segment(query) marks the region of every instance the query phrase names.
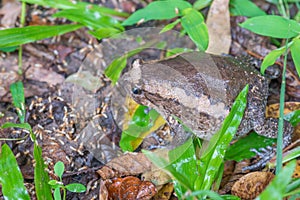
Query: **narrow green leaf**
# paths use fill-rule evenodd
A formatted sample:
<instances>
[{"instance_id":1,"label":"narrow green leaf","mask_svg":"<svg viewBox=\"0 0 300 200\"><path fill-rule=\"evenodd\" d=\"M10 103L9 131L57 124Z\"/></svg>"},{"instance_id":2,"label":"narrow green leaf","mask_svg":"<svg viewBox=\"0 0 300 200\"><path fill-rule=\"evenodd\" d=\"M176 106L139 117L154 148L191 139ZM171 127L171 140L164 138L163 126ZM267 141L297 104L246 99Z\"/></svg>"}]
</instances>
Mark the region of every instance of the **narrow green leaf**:
<instances>
[{"instance_id":1,"label":"narrow green leaf","mask_svg":"<svg viewBox=\"0 0 300 200\"><path fill-rule=\"evenodd\" d=\"M201 13L194 9L190 8L189 8L185 10L184 11L184 15L181 19L181 23L184 29L195 44L196 44L200 51L204 51L207 49L209 40L208 31L206 24L204 23L204 19Z\"/></svg>"},{"instance_id":2,"label":"narrow green leaf","mask_svg":"<svg viewBox=\"0 0 300 200\"><path fill-rule=\"evenodd\" d=\"M39 200L49 200L53 199L52 196L50 185L48 184L49 180L49 176L47 172L45 170L46 166L42 157L42 150L35 142L34 147L34 156L35 162L34 175L34 179L36 195Z\"/></svg>"},{"instance_id":3,"label":"narrow green leaf","mask_svg":"<svg viewBox=\"0 0 300 200\"><path fill-rule=\"evenodd\" d=\"M28 43L47 38L59 35L76 30L82 27L82 25L58 25L54 26L29 26L21 28L13 28L2 30L0 30L0 46L1 48L6 47L15 46Z\"/></svg>"},{"instance_id":4,"label":"narrow green leaf","mask_svg":"<svg viewBox=\"0 0 300 200\"><path fill-rule=\"evenodd\" d=\"M164 1L156 1L149 4L148 6L143 9L138 10L132 14L129 18L122 23L123 26L127 26L135 24L139 22L145 22L151 20L155 20L170 19L179 16L181 16L182 11L187 8L191 8L192 6L189 2L181 0L166 0Z\"/></svg>"},{"instance_id":5,"label":"narrow green leaf","mask_svg":"<svg viewBox=\"0 0 300 200\"><path fill-rule=\"evenodd\" d=\"M16 108L17 109L17 113L21 123L24 123L25 121L25 101L24 90L23 83L19 81L18 82L11 84L10 87L11 95L12 93L13 104Z\"/></svg>"},{"instance_id":6,"label":"narrow green leaf","mask_svg":"<svg viewBox=\"0 0 300 200\"><path fill-rule=\"evenodd\" d=\"M236 16L244 16L249 17L262 16L267 14L252 2L248 0L242 0L244 1L236 0L231 0L230 3L230 11L231 15Z\"/></svg>"},{"instance_id":7,"label":"narrow green leaf","mask_svg":"<svg viewBox=\"0 0 300 200\"><path fill-rule=\"evenodd\" d=\"M225 152L237 130L240 123L242 119L247 102L248 84L240 93L236 99L233 105L229 114L224 121L220 130L213 136L209 142L208 146L204 153L200 159L200 164L199 168L201 176L199 176L195 183L195 190L208 190L211 186L222 163L224 158Z\"/></svg>"},{"instance_id":8,"label":"narrow green leaf","mask_svg":"<svg viewBox=\"0 0 300 200\"><path fill-rule=\"evenodd\" d=\"M230 145L226 151L225 158L225 160L232 160L239 161L253 157L255 153L249 150L254 149L260 150L258 149L262 148L266 148L268 146L272 146L275 142L276 144L276 139L269 138L261 136L253 132L252 133L242 138L241 138L236 142L234 144Z\"/></svg>"},{"instance_id":9,"label":"narrow green leaf","mask_svg":"<svg viewBox=\"0 0 300 200\"><path fill-rule=\"evenodd\" d=\"M197 10L200 10L210 5L212 1L213 0L198 0L193 4L193 8Z\"/></svg>"},{"instance_id":10,"label":"narrow green leaf","mask_svg":"<svg viewBox=\"0 0 300 200\"><path fill-rule=\"evenodd\" d=\"M118 29L107 27L109 28L100 28L95 31L89 31L89 34L93 35L95 37L100 40L104 38L108 38L111 37L116 34L120 33L120 30Z\"/></svg>"},{"instance_id":11,"label":"narrow green leaf","mask_svg":"<svg viewBox=\"0 0 300 200\"><path fill-rule=\"evenodd\" d=\"M265 190L255 199L258 200L265 200L270 199L275 200L279 200L283 199L286 189L288 185L292 178L292 175L294 171L296 164L296 160L294 160L289 163L281 170L279 174L275 176L275 177Z\"/></svg>"},{"instance_id":12,"label":"narrow green leaf","mask_svg":"<svg viewBox=\"0 0 300 200\"><path fill-rule=\"evenodd\" d=\"M57 200L61 200L61 198L60 187L56 188L55 187L54 194L54 199Z\"/></svg>"},{"instance_id":13,"label":"narrow green leaf","mask_svg":"<svg viewBox=\"0 0 300 200\"><path fill-rule=\"evenodd\" d=\"M127 58L132 56L142 51L145 48L139 48L128 52L122 56L115 59L112 62L105 70L105 72L104 72L107 77L111 79L112 83L115 84L118 80L120 76L122 71L126 66L127 62Z\"/></svg>"},{"instance_id":14,"label":"narrow green leaf","mask_svg":"<svg viewBox=\"0 0 300 200\"><path fill-rule=\"evenodd\" d=\"M20 0L27 3L41 5L47 7L49 7L61 9L81 9L88 8L93 10L98 11L103 14L108 15L118 16L122 17L126 17L130 14L126 13L117 11L116 10L105 7L100 6L95 4L91 4L84 2L75 1L65 0Z\"/></svg>"},{"instance_id":15,"label":"narrow green leaf","mask_svg":"<svg viewBox=\"0 0 300 200\"><path fill-rule=\"evenodd\" d=\"M300 75L300 39L298 38L296 38L292 41L294 41L290 48L291 48L291 53L296 69L299 77Z\"/></svg>"},{"instance_id":16,"label":"narrow green leaf","mask_svg":"<svg viewBox=\"0 0 300 200\"><path fill-rule=\"evenodd\" d=\"M65 169L64 163L60 161L59 161L55 164L54 169L54 171L57 176L61 179Z\"/></svg>"},{"instance_id":17,"label":"narrow green leaf","mask_svg":"<svg viewBox=\"0 0 300 200\"><path fill-rule=\"evenodd\" d=\"M63 17L68 19L72 21L80 23L88 27L93 30L96 30L100 28L114 28L120 31L124 30L123 26L115 19L111 17L103 15L100 12L89 9L84 8L82 9L73 9L63 10L53 15L55 17Z\"/></svg>"},{"instance_id":18,"label":"narrow green leaf","mask_svg":"<svg viewBox=\"0 0 300 200\"><path fill-rule=\"evenodd\" d=\"M269 66L270 66L274 64L279 57L280 56L284 53L286 49L284 45L283 47L276 49L270 52L264 59L261 65L261 66L260 70L263 75L265 71Z\"/></svg>"},{"instance_id":19,"label":"narrow green leaf","mask_svg":"<svg viewBox=\"0 0 300 200\"><path fill-rule=\"evenodd\" d=\"M71 191L72 192L81 193L86 191L86 187L82 184L78 183L71 183L73 184L69 184L65 186L67 190Z\"/></svg>"},{"instance_id":20,"label":"narrow green leaf","mask_svg":"<svg viewBox=\"0 0 300 200\"><path fill-rule=\"evenodd\" d=\"M257 34L277 38L291 38L297 36L300 32L300 24L298 23L294 20L287 19L283 17L274 15L267 15L265 16L261 16L255 17L248 19L240 25L240 26L249 30Z\"/></svg>"},{"instance_id":21,"label":"narrow green leaf","mask_svg":"<svg viewBox=\"0 0 300 200\"><path fill-rule=\"evenodd\" d=\"M0 156L0 182L2 186L2 191L4 199L16 199L29 200L30 198L26 189L24 185L24 181L23 177L19 168L15 157L13 153L7 144L3 144Z\"/></svg>"},{"instance_id":22,"label":"narrow green leaf","mask_svg":"<svg viewBox=\"0 0 300 200\"><path fill-rule=\"evenodd\" d=\"M160 32L161 33L167 32L168 31L174 28L180 21L180 19L179 19L175 20L175 21L171 23L166 25Z\"/></svg>"},{"instance_id":23,"label":"narrow green leaf","mask_svg":"<svg viewBox=\"0 0 300 200\"><path fill-rule=\"evenodd\" d=\"M31 132L32 131L31 126L27 123L15 123L7 122L0 127L2 128L21 128L27 130Z\"/></svg>"}]
</instances>

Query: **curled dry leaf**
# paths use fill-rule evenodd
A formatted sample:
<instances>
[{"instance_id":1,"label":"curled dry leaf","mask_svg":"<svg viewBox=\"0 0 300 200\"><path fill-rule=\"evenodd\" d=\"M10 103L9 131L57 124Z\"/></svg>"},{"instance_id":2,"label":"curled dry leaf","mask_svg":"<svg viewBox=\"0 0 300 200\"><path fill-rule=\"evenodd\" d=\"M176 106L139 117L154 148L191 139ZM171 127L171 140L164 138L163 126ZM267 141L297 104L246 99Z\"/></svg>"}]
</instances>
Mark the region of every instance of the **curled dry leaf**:
<instances>
[{"instance_id":1,"label":"curled dry leaf","mask_svg":"<svg viewBox=\"0 0 300 200\"><path fill-rule=\"evenodd\" d=\"M253 172L244 176L237 181L233 186L231 191L233 195L235 195L241 198L242 199L253 199L256 197L264 190L274 177L274 174L270 172Z\"/></svg>"},{"instance_id":2,"label":"curled dry leaf","mask_svg":"<svg viewBox=\"0 0 300 200\"><path fill-rule=\"evenodd\" d=\"M97 171L97 172L102 178L103 179L109 179L118 176L120 176L137 175L145 172L151 170L152 163L149 161L143 153L128 153L116 158L115 158L108 163L107 162L106 167L104 167Z\"/></svg>"},{"instance_id":3,"label":"curled dry leaf","mask_svg":"<svg viewBox=\"0 0 300 200\"><path fill-rule=\"evenodd\" d=\"M129 200L140 199L142 200L151 199L157 192L156 188L154 184L148 181L141 181L141 180L137 178L132 176L127 176L129 177L121 178L117 178L111 181L106 181L106 186L108 193L108 199L125 199Z\"/></svg>"}]
</instances>

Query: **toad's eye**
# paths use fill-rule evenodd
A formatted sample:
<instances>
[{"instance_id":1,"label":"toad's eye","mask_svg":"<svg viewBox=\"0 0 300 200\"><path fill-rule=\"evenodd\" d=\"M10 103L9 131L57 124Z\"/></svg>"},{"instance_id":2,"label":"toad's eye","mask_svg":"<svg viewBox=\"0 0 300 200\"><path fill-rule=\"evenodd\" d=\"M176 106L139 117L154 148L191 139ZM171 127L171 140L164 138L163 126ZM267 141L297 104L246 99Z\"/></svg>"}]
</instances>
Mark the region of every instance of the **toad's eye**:
<instances>
[{"instance_id":1,"label":"toad's eye","mask_svg":"<svg viewBox=\"0 0 300 200\"><path fill-rule=\"evenodd\" d=\"M132 93L136 95L140 95L142 92L143 91L139 88L135 87L132 88Z\"/></svg>"}]
</instances>

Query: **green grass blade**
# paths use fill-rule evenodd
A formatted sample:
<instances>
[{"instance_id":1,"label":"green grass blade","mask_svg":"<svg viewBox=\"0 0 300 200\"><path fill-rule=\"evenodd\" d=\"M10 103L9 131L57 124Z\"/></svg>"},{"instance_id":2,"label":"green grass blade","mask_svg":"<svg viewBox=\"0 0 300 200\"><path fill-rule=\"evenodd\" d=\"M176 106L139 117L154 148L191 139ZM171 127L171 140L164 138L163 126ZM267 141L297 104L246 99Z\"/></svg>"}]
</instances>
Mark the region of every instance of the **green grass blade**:
<instances>
[{"instance_id":1,"label":"green grass blade","mask_svg":"<svg viewBox=\"0 0 300 200\"><path fill-rule=\"evenodd\" d=\"M215 179L221 165L224 159L225 152L237 130L240 123L242 119L247 102L248 84L240 93L236 99L233 105L229 114L224 121L220 130L211 139L205 152L200 159L199 173L201 176L196 180L195 185L195 190L206 190L210 189L212 184Z\"/></svg>"},{"instance_id":2,"label":"green grass blade","mask_svg":"<svg viewBox=\"0 0 300 200\"><path fill-rule=\"evenodd\" d=\"M262 16L267 14L257 6L256 5L256 4L251 1L247 0L242 1L238 0L231 0L230 3L230 11L231 15L236 16L244 16L249 17Z\"/></svg>"},{"instance_id":3,"label":"green grass blade","mask_svg":"<svg viewBox=\"0 0 300 200\"><path fill-rule=\"evenodd\" d=\"M291 38L297 36L300 32L300 24L298 23L294 20L287 19L283 17L274 15L267 15L265 16L261 16L255 17L248 19L240 25L240 26L249 30L257 34L277 38Z\"/></svg>"},{"instance_id":4,"label":"green grass blade","mask_svg":"<svg viewBox=\"0 0 300 200\"><path fill-rule=\"evenodd\" d=\"M6 143L2 146L2 150L0 156L0 182L2 186L2 192L5 200L6 199L16 199L29 200L30 198L26 189L24 185L24 180L13 153Z\"/></svg>"},{"instance_id":5,"label":"green grass blade","mask_svg":"<svg viewBox=\"0 0 300 200\"><path fill-rule=\"evenodd\" d=\"M57 25L55 26L29 26L21 28L13 28L2 30L0 30L0 48L6 47L15 46L28 43L47 38L59 35L76 30L82 27L82 25Z\"/></svg>"},{"instance_id":6,"label":"green grass blade","mask_svg":"<svg viewBox=\"0 0 300 200\"><path fill-rule=\"evenodd\" d=\"M19 81L18 82L11 84L10 87L11 95L12 93L13 104L17 110L17 113L21 123L24 123L25 121L25 111L26 113L25 106L25 101L24 90L23 83Z\"/></svg>"},{"instance_id":7,"label":"green grass blade","mask_svg":"<svg viewBox=\"0 0 300 200\"><path fill-rule=\"evenodd\" d=\"M81 2L77 1L74 3L74 1L66 0L20 0L27 3L40 5L42 6L55 8L62 9L82 9L89 8L93 10L101 12L102 14L109 15L124 17L126 17L130 15L127 13L116 11L116 10L100 6L94 4L90 4L85 2Z\"/></svg>"},{"instance_id":8,"label":"green grass blade","mask_svg":"<svg viewBox=\"0 0 300 200\"><path fill-rule=\"evenodd\" d=\"M157 20L170 19L175 17L180 16L182 11L187 8L191 8L192 6L189 2L181 0L166 0L164 1L156 1L151 3L146 7L135 12L126 20L122 23L122 25L127 26L135 24L139 22L145 22L151 20Z\"/></svg>"},{"instance_id":9,"label":"green grass blade","mask_svg":"<svg viewBox=\"0 0 300 200\"><path fill-rule=\"evenodd\" d=\"M292 45L291 46L291 53L295 66L296 70L298 74L299 77L300 75L300 39L298 38L296 38L292 41L294 41Z\"/></svg>"},{"instance_id":10,"label":"green grass blade","mask_svg":"<svg viewBox=\"0 0 300 200\"><path fill-rule=\"evenodd\" d=\"M38 200L49 200L53 199L52 197L51 188L49 184L48 185L49 180L49 176L47 172L45 170L46 166L42 157L42 149L38 145L34 144L34 156L35 162L34 175L34 179L36 194Z\"/></svg>"},{"instance_id":11,"label":"green grass blade","mask_svg":"<svg viewBox=\"0 0 300 200\"><path fill-rule=\"evenodd\" d=\"M63 10L53 15L55 17L61 17L66 18L72 21L80 23L90 28L91 29L96 30L100 28L114 28L120 31L124 30L123 26L115 19L111 17L103 15L100 12L89 9L84 8L82 9L73 9Z\"/></svg>"},{"instance_id":12,"label":"green grass blade","mask_svg":"<svg viewBox=\"0 0 300 200\"><path fill-rule=\"evenodd\" d=\"M294 171L296 165L296 161L294 160L287 164L287 166L282 169L279 174L275 176L275 177L272 181L264 191L264 192L259 195L260 196L255 199L258 200L268 200L270 199L275 200L279 200L283 199L285 193L288 185L290 182L292 178L293 177L291 177Z\"/></svg>"},{"instance_id":13,"label":"green grass blade","mask_svg":"<svg viewBox=\"0 0 300 200\"><path fill-rule=\"evenodd\" d=\"M204 51L207 49L209 40L208 31L206 24L204 23L204 19L201 13L194 9L190 8L185 10L184 11L184 15L181 19L181 23L184 29L195 44L196 44L200 51Z\"/></svg>"}]
</instances>

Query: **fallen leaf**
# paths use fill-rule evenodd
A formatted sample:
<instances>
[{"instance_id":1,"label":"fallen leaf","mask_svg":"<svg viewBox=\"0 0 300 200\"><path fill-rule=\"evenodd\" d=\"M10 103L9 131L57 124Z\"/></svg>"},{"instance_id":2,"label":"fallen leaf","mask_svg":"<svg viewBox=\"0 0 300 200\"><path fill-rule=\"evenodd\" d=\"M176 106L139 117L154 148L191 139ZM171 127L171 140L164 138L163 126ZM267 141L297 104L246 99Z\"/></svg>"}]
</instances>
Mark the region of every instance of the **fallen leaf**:
<instances>
[{"instance_id":1,"label":"fallen leaf","mask_svg":"<svg viewBox=\"0 0 300 200\"><path fill-rule=\"evenodd\" d=\"M157 192L156 188L154 184L148 181L142 181L136 177L132 176L127 176L129 177L121 178L117 178L111 181L106 181L106 187L108 191L108 195L109 199L124 199L131 200L140 199L142 200L151 199Z\"/></svg>"},{"instance_id":2,"label":"fallen leaf","mask_svg":"<svg viewBox=\"0 0 300 200\"><path fill-rule=\"evenodd\" d=\"M143 153L128 153L116 158L115 158L106 164L106 167L100 168L97 172L102 178L103 179L109 179L115 177L116 175L119 176L138 175L150 170L151 170L152 163L149 161Z\"/></svg>"},{"instance_id":3,"label":"fallen leaf","mask_svg":"<svg viewBox=\"0 0 300 200\"><path fill-rule=\"evenodd\" d=\"M253 199L256 197L264 190L274 177L274 174L270 172L253 172L247 174L239 179L233 186L231 191L233 195L235 195L241 198L242 199Z\"/></svg>"},{"instance_id":4,"label":"fallen leaf","mask_svg":"<svg viewBox=\"0 0 300 200\"><path fill-rule=\"evenodd\" d=\"M2 4L3 5L1 9L0 10L0 15L4 15L3 16L1 20L1 25L8 28L15 27L15 25L17 18L21 13L21 4L19 1L15 0L10 0L8 1L3 1Z\"/></svg>"},{"instance_id":5,"label":"fallen leaf","mask_svg":"<svg viewBox=\"0 0 300 200\"><path fill-rule=\"evenodd\" d=\"M209 36L209 43L208 47L207 52L215 54L220 54L224 53L228 55L231 43L230 23L229 4L229 0L214 0L211 5L210 8L207 18L206 22L208 30Z\"/></svg>"}]
</instances>

